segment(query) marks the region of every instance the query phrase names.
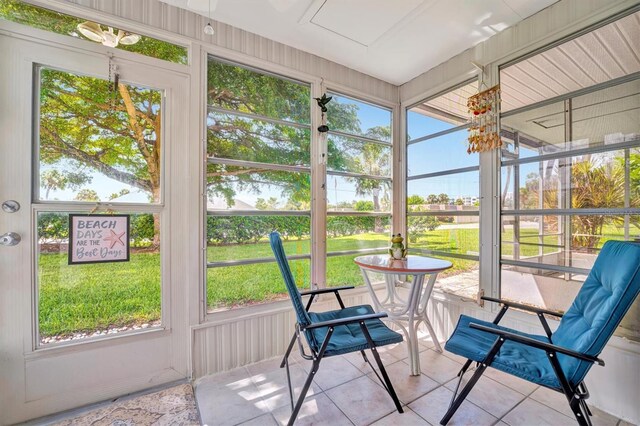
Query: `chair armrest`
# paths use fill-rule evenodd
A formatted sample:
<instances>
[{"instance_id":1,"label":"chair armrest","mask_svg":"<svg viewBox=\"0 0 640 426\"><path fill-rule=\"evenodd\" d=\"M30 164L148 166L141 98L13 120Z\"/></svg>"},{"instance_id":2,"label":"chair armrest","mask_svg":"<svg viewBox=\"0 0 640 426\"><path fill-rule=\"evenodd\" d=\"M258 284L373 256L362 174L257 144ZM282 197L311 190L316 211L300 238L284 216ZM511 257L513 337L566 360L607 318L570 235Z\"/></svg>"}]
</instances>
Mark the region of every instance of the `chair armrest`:
<instances>
[{"instance_id":1,"label":"chair armrest","mask_svg":"<svg viewBox=\"0 0 640 426\"><path fill-rule=\"evenodd\" d=\"M304 330L317 329L315 328L333 327L347 324L375 319L384 318L389 315L385 312L381 312L379 313L370 314L348 317L334 320L318 322L319 323L313 323L303 329Z\"/></svg>"},{"instance_id":2,"label":"chair armrest","mask_svg":"<svg viewBox=\"0 0 640 426\"><path fill-rule=\"evenodd\" d=\"M510 332L505 330L497 329L474 323L469 323L470 327L476 329L497 335L506 339L510 340L550 352L557 352L583 360L604 366L605 365L604 361L594 356L578 352L559 346L549 343L544 342L525 336Z\"/></svg>"},{"instance_id":3,"label":"chair armrest","mask_svg":"<svg viewBox=\"0 0 640 426\"><path fill-rule=\"evenodd\" d=\"M328 293L334 292L335 293L339 291L345 290L352 289L355 287L353 286L340 286L342 287L325 288L312 290L301 292L299 293L303 296L308 295L314 295Z\"/></svg>"},{"instance_id":4,"label":"chair armrest","mask_svg":"<svg viewBox=\"0 0 640 426\"><path fill-rule=\"evenodd\" d=\"M563 314L558 312L531 306L505 300L484 296L480 299L488 301L502 304L511 307L536 313L540 313L549 315L561 318Z\"/></svg>"}]
</instances>

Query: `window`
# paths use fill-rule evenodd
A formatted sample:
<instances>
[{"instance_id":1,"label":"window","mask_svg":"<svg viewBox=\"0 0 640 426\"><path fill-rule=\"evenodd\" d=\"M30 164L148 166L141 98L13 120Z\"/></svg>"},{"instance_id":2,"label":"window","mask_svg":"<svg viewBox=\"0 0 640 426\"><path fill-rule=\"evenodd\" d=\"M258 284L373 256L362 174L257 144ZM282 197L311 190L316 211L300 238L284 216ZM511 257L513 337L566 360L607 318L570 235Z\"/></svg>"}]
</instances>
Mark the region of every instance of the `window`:
<instances>
[{"instance_id":1,"label":"window","mask_svg":"<svg viewBox=\"0 0 640 426\"><path fill-rule=\"evenodd\" d=\"M467 98L478 91L477 81L468 82L441 95L407 108L407 230L410 253L426 255L448 259L454 264L453 268L440 274L435 285L444 291L475 300L479 283L479 154L467 154Z\"/></svg>"},{"instance_id":2,"label":"window","mask_svg":"<svg viewBox=\"0 0 640 426\"><path fill-rule=\"evenodd\" d=\"M89 40L79 29L79 25L89 22L82 19L29 4L19 0L3 0L0 4L0 19L3 19L32 27L82 39ZM90 22L90 24L101 26L101 30L112 33L107 35L108 39L103 44L119 49L181 64L188 64L188 52L185 47L173 44L160 40L123 31L118 43L114 42L122 30ZM128 38L123 38L128 35L133 35Z\"/></svg>"},{"instance_id":3,"label":"window","mask_svg":"<svg viewBox=\"0 0 640 426\"><path fill-rule=\"evenodd\" d=\"M113 83L98 78L39 66L35 71L37 126L35 149L34 207L36 215L37 255L37 312L38 344L43 345L161 326L162 152L159 145L163 118L163 91L119 81L117 92L113 90ZM69 213L88 214L95 210L101 201L107 201L120 213L130 215L130 258L129 262L68 265L69 229Z\"/></svg>"},{"instance_id":4,"label":"window","mask_svg":"<svg viewBox=\"0 0 640 426\"><path fill-rule=\"evenodd\" d=\"M637 175L640 156L640 79L631 77L640 70L640 62L619 61L615 58L632 58L626 39L640 13L636 13L500 70L503 97L507 107L501 118L502 151L501 280L501 297L560 311L566 310L582 284L604 242L611 239L640 240L640 182ZM576 72L569 64L579 62L584 65L584 71ZM593 49L599 43L619 47L615 49Z\"/></svg>"},{"instance_id":5,"label":"window","mask_svg":"<svg viewBox=\"0 0 640 426\"><path fill-rule=\"evenodd\" d=\"M326 181L327 199L327 286L354 285L364 285L360 270L352 261L358 254L387 251L391 230L392 116L391 110L336 93L328 93L333 98L328 105L327 122L330 129L327 139L327 177Z\"/></svg>"},{"instance_id":6,"label":"window","mask_svg":"<svg viewBox=\"0 0 640 426\"><path fill-rule=\"evenodd\" d=\"M310 120L310 85L210 57L208 61L207 80L207 155L206 188L207 210L206 232L207 252L207 306L210 311L285 298L286 290L268 242L268 235L273 229L281 232L297 285L301 288L310 288L310 238L311 234L310 193L311 189L310 166L311 129Z\"/></svg>"}]
</instances>

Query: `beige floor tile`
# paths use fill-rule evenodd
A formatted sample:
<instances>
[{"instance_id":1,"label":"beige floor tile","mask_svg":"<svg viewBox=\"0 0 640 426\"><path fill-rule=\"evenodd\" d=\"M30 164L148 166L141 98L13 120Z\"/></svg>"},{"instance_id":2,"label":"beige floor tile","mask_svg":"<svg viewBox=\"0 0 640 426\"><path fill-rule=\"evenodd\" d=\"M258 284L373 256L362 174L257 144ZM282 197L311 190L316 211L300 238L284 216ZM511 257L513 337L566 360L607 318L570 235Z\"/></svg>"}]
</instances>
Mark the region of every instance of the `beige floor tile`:
<instances>
[{"instance_id":1,"label":"beige floor tile","mask_svg":"<svg viewBox=\"0 0 640 426\"><path fill-rule=\"evenodd\" d=\"M278 426L278 423L270 412L261 416L240 424L240 425L245 426Z\"/></svg>"},{"instance_id":2,"label":"beige floor tile","mask_svg":"<svg viewBox=\"0 0 640 426\"><path fill-rule=\"evenodd\" d=\"M502 372L493 368L488 368L484 373L484 375L524 395L529 395L539 387L539 386L533 383L520 378L513 375Z\"/></svg>"},{"instance_id":3,"label":"beige floor tile","mask_svg":"<svg viewBox=\"0 0 640 426\"><path fill-rule=\"evenodd\" d=\"M421 372L439 383L445 383L457 376L457 373L461 370L462 365L439 353L433 350L428 350L420 353L420 364Z\"/></svg>"},{"instance_id":4,"label":"beige floor tile","mask_svg":"<svg viewBox=\"0 0 640 426\"><path fill-rule=\"evenodd\" d=\"M267 404L262 399L258 388L250 378L247 370L243 368L229 372L210 376L198 382L195 388L195 392L202 423L209 425L235 425L262 415L269 412Z\"/></svg>"},{"instance_id":5,"label":"beige floor tile","mask_svg":"<svg viewBox=\"0 0 640 426\"><path fill-rule=\"evenodd\" d=\"M453 393L444 387L440 387L415 401L409 404L409 408L433 425L438 425L441 419L447 411ZM468 401L464 401L447 425L451 426L462 425L486 426L493 425L498 419Z\"/></svg>"},{"instance_id":6,"label":"beige floor tile","mask_svg":"<svg viewBox=\"0 0 640 426\"><path fill-rule=\"evenodd\" d=\"M442 355L443 355L456 362L463 364L467 361L467 358L465 358L456 354L450 352L444 349L443 350ZM469 368L470 369L474 368L476 363L472 363Z\"/></svg>"},{"instance_id":7,"label":"beige floor tile","mask_svg":"<svg viewBox=\"0 0 640 426\"><path fill-rule=\"evenodd\" d=\"M564 394L540 386L537 390L530 395L530 398L535 400L562 413L571 418L574 418L573 412L571 410Z\"/></svg>"},{"instance_id":8,"label":"beige floor tile","mask_svg":"<svg viewBox=\"0 0 640 426\"><path fill-rule=\"evenodd\" d=\"M385 367L388 375L401 402L406 404L418 398L441 385L423 374L419 376L411 376L409 366L406 361L400 361ZM381 385L378 379L373 372L367 376L376 383Z\"/></svg>"},{"instance_id":9,"label":"beige floor tile","mask_svg":"<svg viewBox=\"0 0 640 426\"><path fill-rule=\"evenodd\" d=\"M258 389L260 397L264 400L270 410L274 410L279 407L286 405L290 405L290 398L285 368L279 368L279 362L277 368L263 372L257 372L251 376ZM299 397L303 386L309 374L298 363L294 363L289 366L294 394L294 402ZM313 395L321 392L320 386L313 382L306 395L307 396ZM255 371L259 369L247 367L251 371Z\"/></svg>"},{"instance_id":10,"label":"beige floor tile","mask_svg":"<svg viewBox=\"0 0 640 426\"><path fill-rule=\"evenodd\" d=\"M322 390L327 390L344 383L364 375L364 373L357 368L342 356L335 356L321 360L318 372L316 373L315 382ZM308 372L311 368L312 363L309 361L303 361L300 365Z\"/></svg>"},{"instance_id":11,"label":"beige floor tile","mask_svg":"<svg viewBox=\"0 0 640 426\"><path fill-rule=\"evenodd\" d=\"M347 426L352 426L353 424L325 394L319 394L307 398L301 408L295 423L298 426L316 425ZM291 409L288 405L274 411L273 415L279 424L287 424L291 413Z\"/></svg>"},{"instance_id":12,"label":"beige floor tile","mask_svg":"<svg viewBox=\"0 0 640 426\"><path fill-rule=\"evenodd\" d=\"M621 421L616 417L597 408L592 406L590 406L593 416L592 415L591 420L594 426L616 426ZM619 425L622 426L622 424Z\"/></svg>"},{"instance_id":13,"label":"beige floor tile","mask_svg":"<svg viewBox=\"0 0 640 426\"><path fill-rule=\"evenodd\" d=\"M352 422L357 425L367 425L393 412L396 408L389 394L380 386L367 377L364 376L324 392Z\"/></svg>"},{"instance_id":14,"label":"beige floor tile","mask_svg":"<svg viewBox=\"0 0 640 426\"><path fill-rule=\"evenodd\" d=\"M365 374L372 372L371 368L368 363L365 362L360 352L355 352L343 355L343 357L349 361L353 365ZM394 363L399 360L389 352L380 350L378 352L382 362L384 366ZM372 365L377 366L375 359L370 350L365 351L365 352L368 359Z\"/></svg>"},{"instance_id":15,"label":"beige floor tile","mask_svg":"<svg viewBox=\"0 0 640 426\"><path fill-rule=\"evenodd\" d=\"M372 424L376 426L427 426L430 424L407 407L404 407L404 413L398 413L397 410L385 417Z\"/></svg>"},{"instance_id":16,"label":"beige floor tile","mask_svg":"<svg viewBox=\"0 0 640 426\"><path fill-rule=\"evenodd\" d=\"M487 377L481 377L475 385L467 397L468 400L496 417L500 418L512 409L525 398L525 396ZM458 377L447 383L446 387L453 391L458 383ZM460 386L460 392L473 373L469 372L465 374L463 381Z\"/></svg>"},{"instance_id":17,"label":"beige floor tile","mask_svg":"<svg viewBox=\"0 0 640 426\"><path fill-rule=\"evenodd\" d=\"M512 426L532 425L543 426L570 426L575 426L577 421L534 400L528 398L506 415L502 420L506 423Z\"/></svg>"}]
</instances>

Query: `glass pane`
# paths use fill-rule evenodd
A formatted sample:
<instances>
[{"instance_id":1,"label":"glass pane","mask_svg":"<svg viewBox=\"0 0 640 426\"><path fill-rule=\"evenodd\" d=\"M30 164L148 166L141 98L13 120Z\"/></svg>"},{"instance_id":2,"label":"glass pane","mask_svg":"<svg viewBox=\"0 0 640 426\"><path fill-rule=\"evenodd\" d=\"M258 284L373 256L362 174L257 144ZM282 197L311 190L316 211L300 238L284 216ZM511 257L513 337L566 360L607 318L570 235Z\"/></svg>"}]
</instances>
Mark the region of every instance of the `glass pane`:
<instances>
[{"instance_id":1,"label":"glass pane","mask_svg":"<svg viewBox=\"0 0 640 426\"><path fill-rule=\"evenodd\" d=\"M479 208L480 199L479 196L479 171L459 173L428 178L411 180L407 182L408 208L409 211L426 211L433 210L456 211L471 210L476 212Z\"/></svg>"},{"instance_id":2,"label":"glass pane","mask_svg":"<svg viewBox=\"0 0 640 426\"><path fill-rule=\"evenodd\" d=\"M467 139L468 133L466 129L435 138L409 145L407 149L408 176L412 176L429 173L432 173L459 168L477 166L479 165L479 154L475 153L467 154Z\"/></svg>"},{"instance_id":3,"label":"glass pane","mask_svg":"<svg viewBox=\"0 0 640 426\"><path fill-rule=\"evenodd\" d=\"M328 170L341 171L377 176L391 177L391 165L392 153L391 146L373 143L367 143L357 139L329 134L328 143L329 160L327 166Z\"/></svg>"},{"instance_id":4,"label":"glass pane","mask_svg":"<svg viewBox=\"0 0 640 426\"><path fill-rule=\"evenodd\" d=\"M211 211L220 210L310 210L310 175L306 173L257 169L215 164L208 164L207 169L207 210Z\"/></svg>"},{"instance_id":5,"label":"glass pane","mask_svg":"<svg viewBox=\"0 0 640 426\"><path fill-rule=\"evenodd\" d=\"M461 254L479 256L479 216L444 216L408 216L407 220L408 240L411 254L413 248L420 248Z\"/></svg>"},{"instance_id":6,"label":"glass pane","mask_svg":"<svg viewBox=\"0 0 640 426\"><path fill-rule=\"evenodd\" d=\"M391 182L387 180L379 180L351 177L333 176L329 174L327 177L327 191L328 205L327 207L329 211L358 211L381 212L391 212Z\"/></svg>"},{"instance_id":7,"label":"glass pane","mask_svg":"<svg viewBox=\"0 0 640 426\"><path fill-rule=\"evenodd\" d=\"M519 187L517 195L519 209L594 208L617 208L625 206L625 166L624 151L612 151L604 153L597 153L563 159L565 158L502 167L502 205L504 209L512 209L515 204L514 187L517 183ZM570 204L562 200L563 192L570 188L571 193ZM571 165L569 171L566 170L569 161ZM520 182L516 183L516 171Z\"/></svg>"},{"instance_id":8,"label":"glass pane","mask_svg":"<svg viewBox=\"0 0 640 426\"><path fill-rule=\"evenodd\" d=\"M634 240L640 237L640 215L622 216L598 215L546 215L544 216L518 216L514 217L502 216L502 258L552 265L591 269L600 248L607 240Z\"/></svg>"},{"instance_id":9,"label":"glass pane","mask_svg":"<svg viewBox=\"0 0 640 426\"><path fill-rule=\"evenodd\" d=\"M209 56L207 74L208 82L207 101L210 106L251 114L255 114L271 118L305 124L310 124L310 86L287 79L267 74L240 66L221 62Z\"/></svg>"},{"instance_id":10,"label":"glass pane","mask_svg":"<svg viewBox=\"0 0 640 426\"><path fill-rule=\"evenodd\" d=\"M501 265L501 298L524 304L562 312L567 310L580 289L586 277L585 275L567 274L539 269L507 265Z\"/></svg>"},{"instance_id":11,"label":"glass pane","mask_svg":"<svg viewBox=\"0 0 640 426\"><path fill-rule=\"evenodd\" d=\"M328 287L336 287L349 285L354 286L363 286L365 283L360 268L354 263L354 259L361 254L353 254L355 255L333 256L327 257L327 274L326 278ZM384 282L384 275L369 272L369 278L375 286L375 284Z\"/></svg>"},{"instance_id":12,"label":"glass pane","mask_svg":"<svg viewBox=\"0 0 640 426\"><path fill-rule=\"evenodd\" d=\"M455 127L463 125L467 123L469 115L467 104L468 98L478 92L478 81L473 81L463 86L448 92L435 98L430 99L409 109L407 113L407 132L409 141ZM466 153L466 146L464 150Z\"/></svg>"},{"instance_id":13,"label":"glass pane","mask_svg":"<svg viewBox=\"0 0 640 426\"><path fill-rule=\"evenodd\" d=\"M463 297L472 300L476 300L479 286L479 262L474 260L470 260L444 257L440 256L430 256L450 261L453 265L452 268L442 272L439 274L434 287L441 289L441 291Z\"/></svg>"},{"instance_id":14,"label":"glass pane","mask_svg":"<svg viewBox=\"0 0 640 426\"><path fill-rule=\"evenodd\" d=\"M80 201L103 201L149 203L159 203L161 199L161 171L162 161L160 149L162 114L162 91L131 85L121 82L117 92L113 92L113 84L105 80L41 67L39 74L40 81L39 106L39 200Z\"/></svg>"},{"instance_id":15,"label":"glass pane","mask_svg":"<svg viewBox=\"0 0 640 426\"><path fill-rule=\"evenodd\" d=\"M550 153L568 149L585 147L583 141L565 142L564 109L564 102L559 102L530 110L514 115L501 118L501 126L503 138L503 160L515 158L521 158ZM507 155L510 153L515 155Z\"/></svg>"},{"instance_id":16,"label":"glass pane","mask_svg":"<svg viewBox=\"0 0 640 426\"><path fill-rule=\"evenodd\" d=\"M212 262L228 261L261 258L273 258L273 253L270 247L268 237L271 232L275 230L281 234L286 253L290 255L310 254L310 218L306 216L207 216L207 261Z\"/></svg>"},{"instance_id":17,"label":"glass pane","mask_svg":"<svg viewBox=\"0 0 640 426\"><path fill-rule=\"evenodd\" d=\"M309 129L274 124L264 121L228 114L210 112L207 117L208 137L207 155L211 157L224 158L265 163L309 166L310 162L309 158L311 137Z\"/></svg>"},{"instance_id":18,"label":"glass pane","mask_svg":"<svg viewBox=\"0 0 640 426\"><path fill-rule=\"evenodd\" d=\"M41 344L46 344L94 337L159 326L161 317L161 260L159 234L160 217L150 214L130 214L130 260L126 262L82 264L68 265L69 212L40 212L37 216L38 256L37 280L38 284L38 326Z\"/></svg>"},{"instance_id":19,"label":"glass pane","mask_svg":"<svg viewBox=\"0 0 640 426\"><path fill-rule=\"evenodd\" d=\"M583 140L586 145L599 143L612 144L640 139L640 78L633 81L608 88L572 99L572 135L575 140Z\"/></svg>"},{"instance_id":20,"label":"glass pane","mask_svg":"<svg viewBox=\"0 0 640 426\"><path fill-rule=\"evenodd\" d=\"M362 249L375 248L382 248L386 250L390 244L391 222L391 217L342 216L327 216L327 252L333 252Z\"/></svg>"},{"instance_id":21,"label":"glass pane","mask_svg":"<svg viewBox=\"0 0 640 426\"><path fill-rule=\"evenodd\" d=\"M97 41L106 46L136 53L181 64L188 64L188 52L185 47L176 45L149 37L128 32L87 21L72 16L49 10L16 0L3 0L0 4L0 19L11 21L60 34L66 35L85 40ZM87 28L94 31L87 33ZM88 38L86 34L93 38Z\"/></svg>"},{"instance_id":22,"label":"glass pane","mask_svg":"<svg viewBox=\"0 0 640 426\"><path fill-rule=\"evenodd\" d=\"M391 125L392 115L391 110L341 95L329 93L332 99L327 105L328 111L326 114L327 124L330 130L333 130L383 141L391 142Z\"/></svg>"},{"instance_id":23,"label":"glass pane","mask_svg":"<svg viewBox=\"0 0 640 426\"><path fill-rule=\"evenodd\" d=\"M239 307L274 301L288 299L285 285L277 263L267 263L211 268L207 269L207 306L209 312L220 309ZM292 260L289 264L297 286L301 290L310 288L310 260ZM290 256L294 253L286 253Z\"/></svg>"}]
</instances>

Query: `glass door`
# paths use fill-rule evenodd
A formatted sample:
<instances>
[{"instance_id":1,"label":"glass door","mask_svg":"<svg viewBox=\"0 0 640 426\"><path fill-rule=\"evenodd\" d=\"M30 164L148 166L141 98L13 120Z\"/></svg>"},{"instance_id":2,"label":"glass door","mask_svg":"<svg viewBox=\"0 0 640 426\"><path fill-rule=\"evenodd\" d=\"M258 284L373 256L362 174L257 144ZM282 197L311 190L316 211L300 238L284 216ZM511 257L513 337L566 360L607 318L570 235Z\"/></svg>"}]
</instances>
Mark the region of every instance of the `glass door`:
<instances>
[{"instance_id":1,"label":"glass door","mask_svg":"<svg viewBox=\"0 0 640 426\"><path fill-rule=\"evenodd\" d=\"M184 271L188 242L175 231L185 219L172 219L171 211L180 196L173 190L187 174L187 155L173 154L175 142L187 140L186 109L187 76L151 65L152 59L135 63L119 57L63 49L2 36L0 50L5 59L0 66L4 94L0 103L5 138L0 145L1 191L0 234L4 234L1 247L0 294L0 344L10 354L6 384L12 391L12 406L0 423L12 423L188 377L188 317L184 303L188 286L173 284L170 273Z\"/></svg>"}]
</instances>

